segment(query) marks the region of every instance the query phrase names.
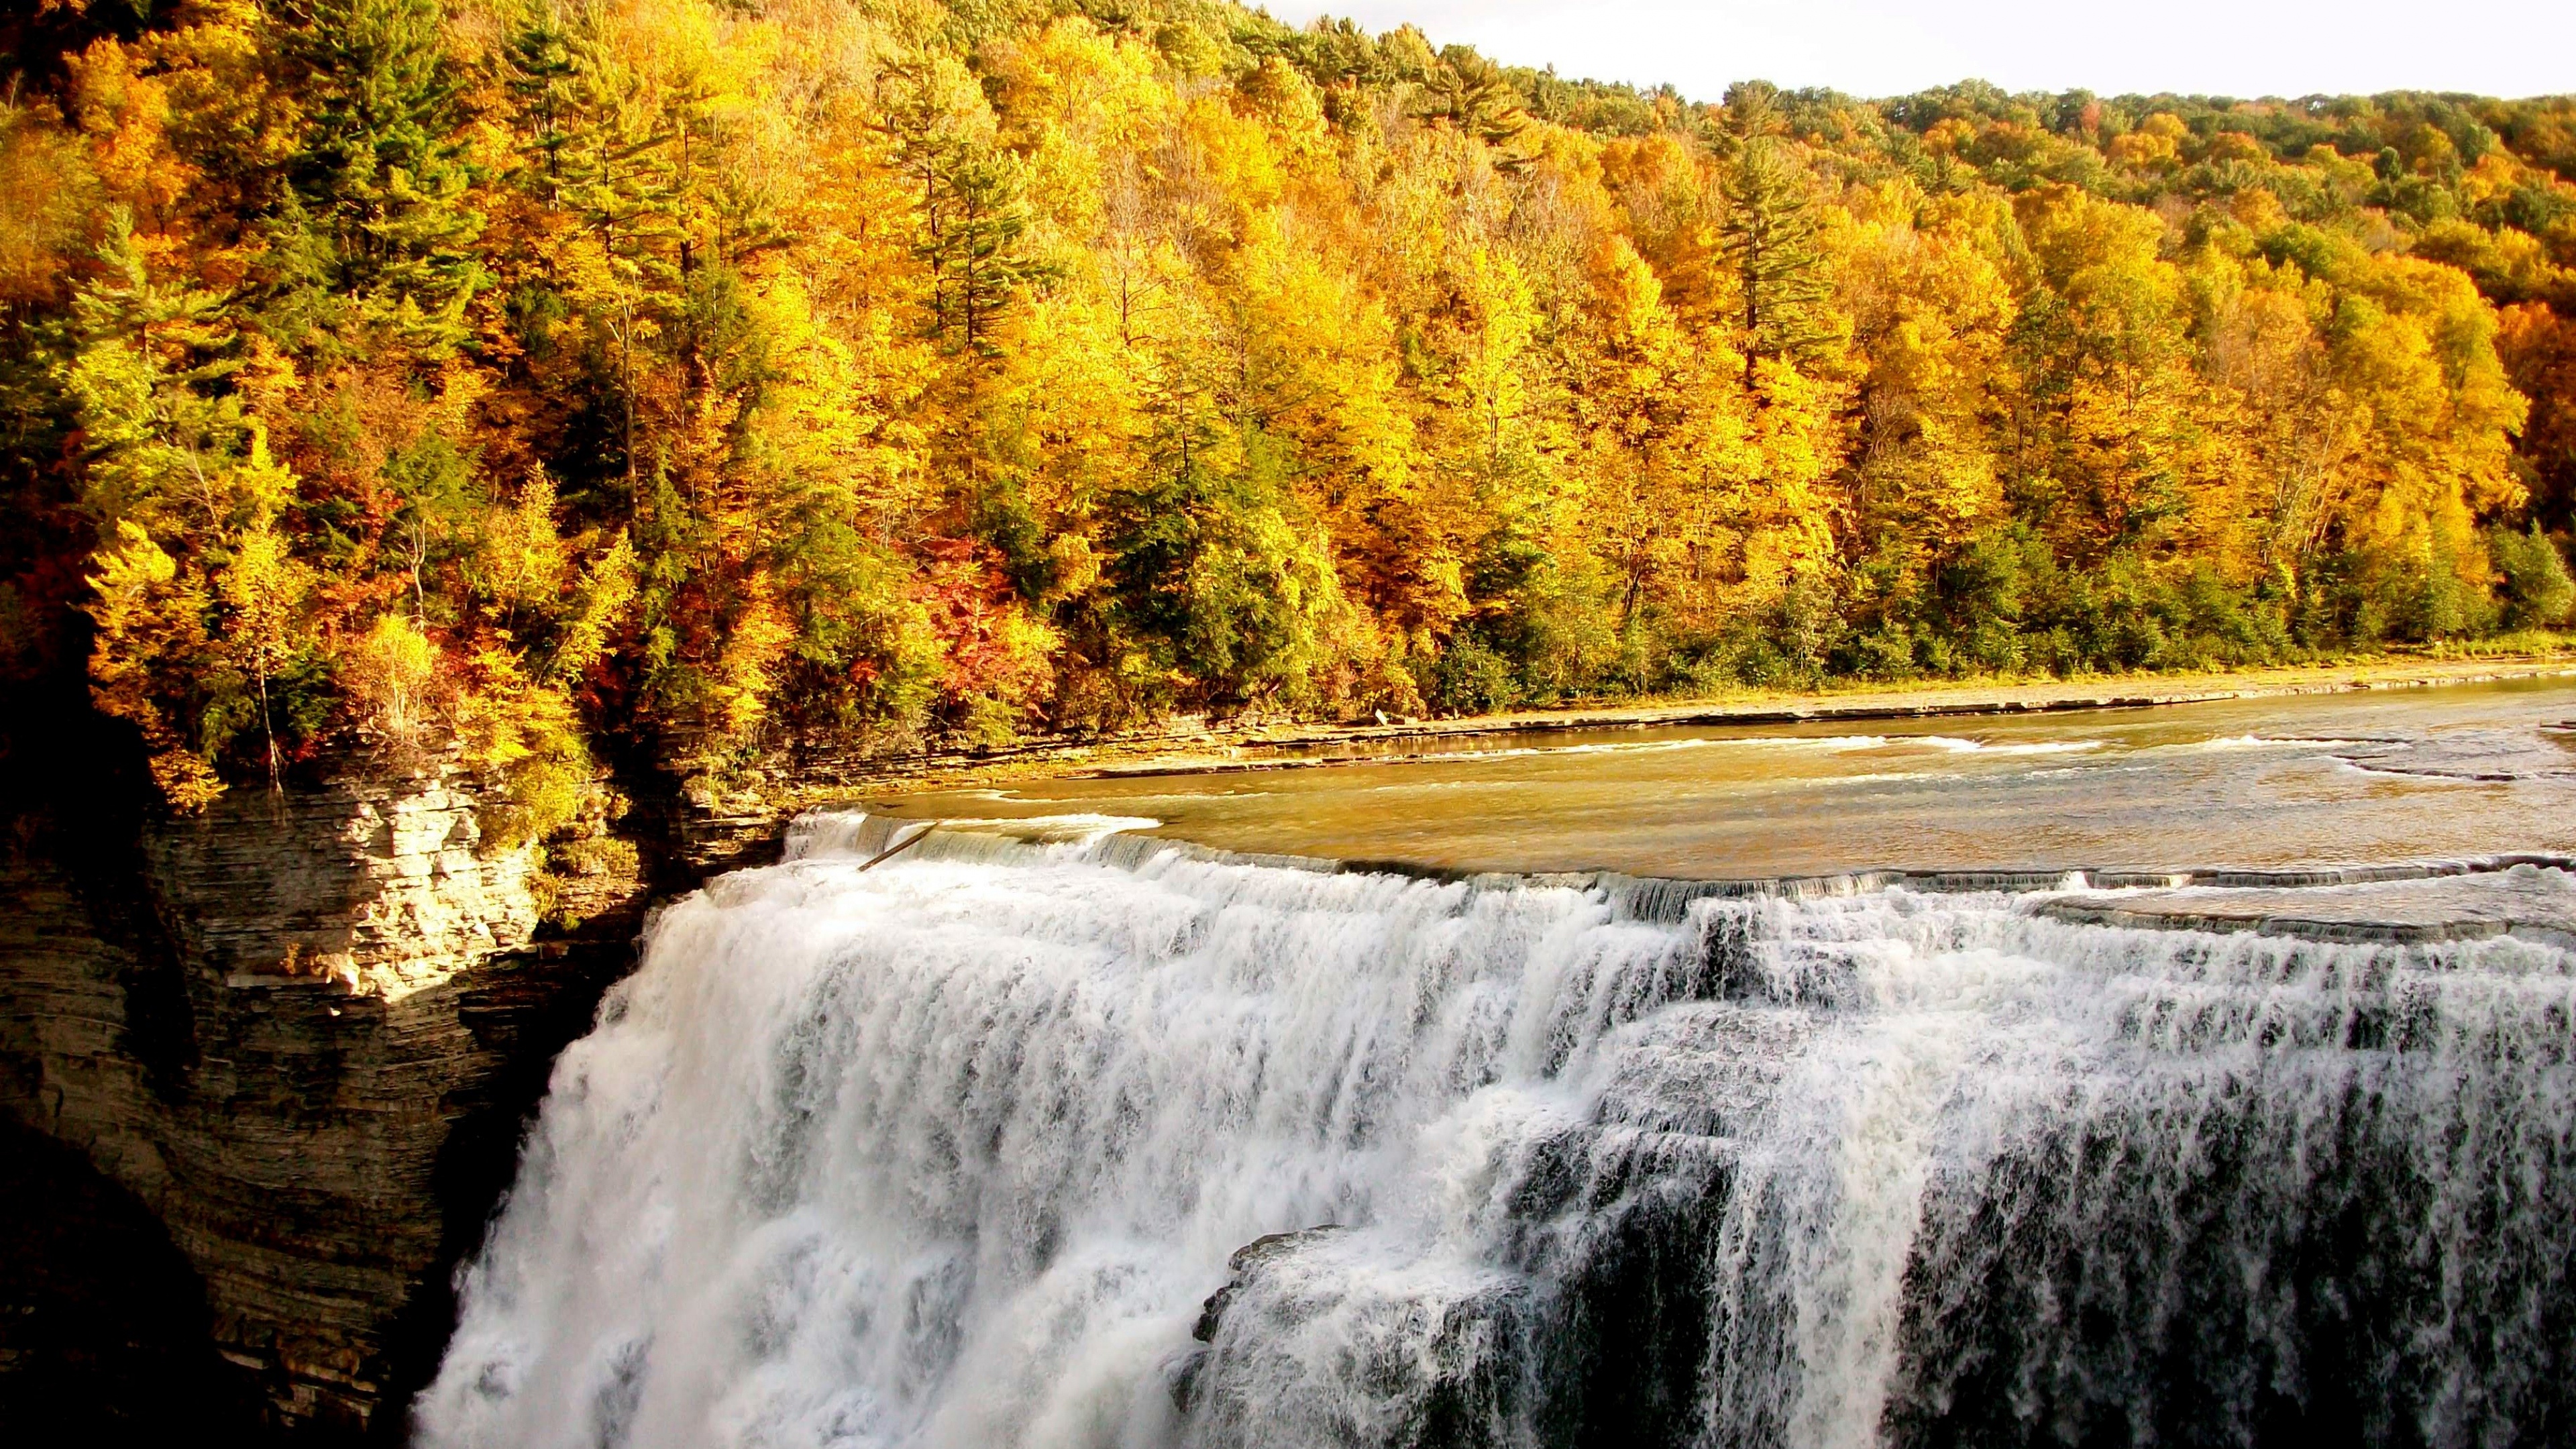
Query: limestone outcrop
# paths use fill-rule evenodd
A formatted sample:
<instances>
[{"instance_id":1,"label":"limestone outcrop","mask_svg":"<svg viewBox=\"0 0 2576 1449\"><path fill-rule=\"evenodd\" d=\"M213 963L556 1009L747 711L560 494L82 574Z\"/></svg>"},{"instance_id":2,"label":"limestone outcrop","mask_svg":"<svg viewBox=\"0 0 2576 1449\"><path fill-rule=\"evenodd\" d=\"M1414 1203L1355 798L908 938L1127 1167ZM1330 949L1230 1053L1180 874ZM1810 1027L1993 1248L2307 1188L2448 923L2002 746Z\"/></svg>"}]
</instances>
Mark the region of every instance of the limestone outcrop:
<instances>
[{"instance_id":1,"label":"limestone outcrop","mask_svg":"<svg viewBox=\"0 0 2576 1449\"><path fill-rule=\"evenodd\" d=\"M600 990L626 967L645 894L639 878L585 883L599 911L584 931L540 942L529 850L488 844L470 784L443 771L231 792L201 816L102 830L86 822L24 823L0 858L0 1110L84 1152L102 1175L149 1206L201 1279L217 1350L256 1387L274 1425L324 1437L393 1430L392 1409L428 1368L448 1327L447 1275L507 1181L521 1124L556 1050L586 1025Z\"/></svg>"}]
</instances>

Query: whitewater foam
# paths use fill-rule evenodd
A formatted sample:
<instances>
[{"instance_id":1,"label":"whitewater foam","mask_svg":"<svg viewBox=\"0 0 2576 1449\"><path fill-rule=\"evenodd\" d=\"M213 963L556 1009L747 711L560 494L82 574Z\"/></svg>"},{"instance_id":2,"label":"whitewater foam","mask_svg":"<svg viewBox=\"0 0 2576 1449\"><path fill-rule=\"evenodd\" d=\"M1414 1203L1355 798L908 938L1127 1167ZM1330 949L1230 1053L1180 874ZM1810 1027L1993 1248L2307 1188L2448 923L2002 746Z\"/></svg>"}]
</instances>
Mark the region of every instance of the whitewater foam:
<instances>
[{"instance_id":1,"label":"whitewater foam","mask_svg":"<svg viewBox=\"0 0 2576 1449\"><path fill-rule=\"evenodd\" d=\"M2354 748L2380 742L2361 740L2317 737L2272 737L2255 734L2243 734L2211 738L2173 747L2184 751L2217 752L2264 749L2309 749L2323 751Z\"/></svg>"},{"instance_id":2,"label":"whitewater foam","mask_svg":"<svg viewBox=\"0 0 2576 1449\"><path fill-rule=\"evenodd\" d=\"M1999 742L1938 735L1896 736L1887 743L1907 744L1954 754L1989 754L2003 756L2034 756L2089 752L2103 747L2105 742L2097 740L2070 740L2027 742Z\"/></svg>"}]
</instances>

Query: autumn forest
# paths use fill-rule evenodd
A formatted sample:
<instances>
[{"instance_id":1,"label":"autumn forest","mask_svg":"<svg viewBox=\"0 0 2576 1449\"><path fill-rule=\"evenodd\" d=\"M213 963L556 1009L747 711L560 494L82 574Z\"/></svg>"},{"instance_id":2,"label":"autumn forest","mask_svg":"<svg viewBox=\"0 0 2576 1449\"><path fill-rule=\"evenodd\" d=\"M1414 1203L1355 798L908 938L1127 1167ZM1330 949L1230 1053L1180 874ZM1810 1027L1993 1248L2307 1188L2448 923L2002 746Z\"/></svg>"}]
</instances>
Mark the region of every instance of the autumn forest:
<instances>
[{"instance_id":1,"label":"autumn forest","mask_svg":"<svg viewBox=\"0 0 2576 1449\"><path fill-rule=\"evenodd\" d=\"M164 800L183 810L359 747L433 750L509 781L521 839L564 827L612 750L713 774L820 740L863 749L1121 729L1183 714L1421 715L1716 688L2248 665L2559 627L2576 599L2561 552L2576 514L2576 103L2408 94L2281 101L2008 94L1975 83L1884 101L1744 84L1692 98L1503 67L1415 32L1291 26L1216 0L189 0L145 7L58 0L11 33L20 61L0 115L0 668L22 700L55 688L130 729Z\"/></svg>"}]
</instances>

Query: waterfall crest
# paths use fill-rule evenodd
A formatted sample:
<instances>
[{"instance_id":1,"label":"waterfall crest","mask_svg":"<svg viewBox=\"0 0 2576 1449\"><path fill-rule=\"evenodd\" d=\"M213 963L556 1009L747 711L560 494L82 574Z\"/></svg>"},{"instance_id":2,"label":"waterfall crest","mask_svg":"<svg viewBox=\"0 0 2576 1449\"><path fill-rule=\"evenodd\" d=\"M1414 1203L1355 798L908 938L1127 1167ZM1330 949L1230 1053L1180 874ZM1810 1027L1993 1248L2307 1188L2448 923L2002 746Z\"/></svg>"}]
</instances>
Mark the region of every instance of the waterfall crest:
<instances>
[{"instance_id":1,"label":"waterfall crest","mask_svg":"<svg viewBox=\"0 0 2576 1449\"><path fill-rule=\"evenodd\" d=\"M949 830L889 857L898 825L844 814L803 822L784 865L724 878L656 919L643 964L559 1065L514 1191L464 1284L461 1325L416 1420L427 1446L1089 1446L2242 1442L2328 1435L2428 1444L2564 1441L2576 1263L2576 959L2519 938L2402 948L2118 929L2042 918L2025 895L1880 891L1797 900L1600 879L1441 882L1209 856L1076 817L1014 832Z\"/></svg>"}]
</instances>

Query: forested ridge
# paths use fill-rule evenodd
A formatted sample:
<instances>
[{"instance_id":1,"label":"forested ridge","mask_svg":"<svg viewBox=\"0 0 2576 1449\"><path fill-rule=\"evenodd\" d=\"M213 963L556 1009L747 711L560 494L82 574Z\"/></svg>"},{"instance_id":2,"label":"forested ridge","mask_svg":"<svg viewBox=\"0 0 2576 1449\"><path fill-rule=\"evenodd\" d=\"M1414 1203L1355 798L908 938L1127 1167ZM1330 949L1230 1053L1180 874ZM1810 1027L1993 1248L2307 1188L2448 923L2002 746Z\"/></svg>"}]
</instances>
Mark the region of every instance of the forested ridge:
<instances>
[{"instance_id":1,"label":"forested ridge","mask_svg":"<svg viewBox=\"0 0 2576 1449\"><path fill-rule=\"evenodd\" d=\"M1722 686L2265 663L2565 623L2576 594L2559 553L2576 490L2576 103L2419 94L2267 101L2009 94L1976 83L1880 102L1745 83L1710 101L1499 67L1465 49L1191 0L135 0L52 0L12 31L19 69L0 112L1 667L22 710L55 685L130 728L177 809L357 750L430 751L509 782L512 834L541 838L575 816L612 747L711 778L809 742L866 748L1121 728L1185 711L1421 714Z\"/></svg>"}]
</instances>

